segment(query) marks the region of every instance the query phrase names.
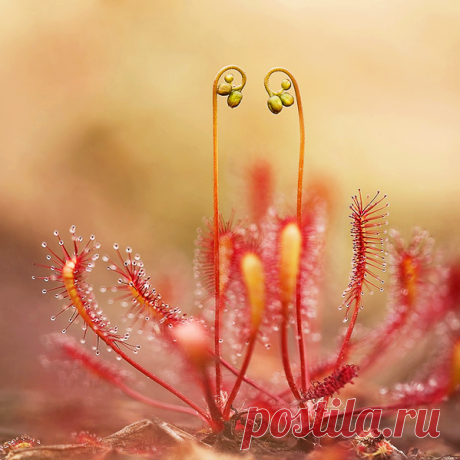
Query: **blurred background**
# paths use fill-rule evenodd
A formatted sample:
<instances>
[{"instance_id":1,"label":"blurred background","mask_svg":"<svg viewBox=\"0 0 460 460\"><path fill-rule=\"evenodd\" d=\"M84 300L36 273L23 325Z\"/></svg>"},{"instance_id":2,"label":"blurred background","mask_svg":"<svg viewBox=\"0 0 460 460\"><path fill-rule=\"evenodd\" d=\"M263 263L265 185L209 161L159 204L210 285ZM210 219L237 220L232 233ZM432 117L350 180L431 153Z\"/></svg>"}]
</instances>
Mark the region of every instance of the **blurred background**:
<instances>
[{"instance_id":1,"label":"blurred background","mask_svg":"<svg viewBox=\"0 0 460 460\"><path fill-rule=\"evenodd\" d=\"M267 110L263 79L270 67L285 66L295 75L302 91L307 133L305 183L319 179L332 193L334 205L328 250L328 281L325 307L336 332L344 315L336 310L347 282L351 252L348 212L350 197L359 187L372 194L378 189L388 194L391 204L390 225L408 235L415 224L428 229L448 255L458 254L460 138L460 1L334 0L173 1L71 0L66 1L2 0L0 4L0 276L0 390L3 402L0 427L18 434L25 431L43 437L32 401L50 404L45 388L56 390L55 375L41 366L39 357L45 353L42 337L61 328L48 319L60 309L60 303L39 293L44 286L30 277L44 273L31 264L45 261L41 241L51 242L56 228L66 237L72 223L85 238L94 232L108 253L114 241L140 252L150 273L178 276L177 286L170 286L171 295L186 311L193 306L192 263L196 228L202 225L202 217L212 215L212 139L211 86L216 72L228 63L241 66L249 75L241 106L233 111L220 99L221 198L223 215L238 205L238 216L245 216L246 166L263 156L275 166L277 192L283 193L286 213L294 209L298 143L298 121L295 107L274 116ZM119 416L119 426L139 418L138 413ZM102 266L94 275L97 284L106 282ZM69 422L56 436L76 428ZM275 88L281 79L273 78Z\"/></svg>"}]
</instances>

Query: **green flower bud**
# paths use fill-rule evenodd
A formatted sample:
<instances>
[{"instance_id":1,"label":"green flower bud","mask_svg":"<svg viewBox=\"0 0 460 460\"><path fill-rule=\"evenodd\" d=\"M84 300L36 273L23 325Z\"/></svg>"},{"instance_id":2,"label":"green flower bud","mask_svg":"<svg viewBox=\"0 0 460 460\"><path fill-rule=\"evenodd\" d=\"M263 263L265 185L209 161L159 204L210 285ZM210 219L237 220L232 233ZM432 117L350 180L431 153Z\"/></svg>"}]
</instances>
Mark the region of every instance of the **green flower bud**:
<instances>
[{"instance_id":1,"label":"green flower bud","mask_svg":"<svg viewBox=\"0 0 460 460\"><path fill-rule=\"evenodd\" d=\"M228 106L232 108L233 108L237 107L240 103L243 97L242 93L239 91L232 91L228 97L227 102Z\"/></svg>"},{"instance_id":2,"label":"green flower bud","mask_svg":"<svg viewBox=\"0 0 460 460\"><path fill-rule=\"evenodd\" d=\"M231 74L227 74L226 76L225 74L224 80L228 83L232 83L234 79L234 76Z\"/></svg>"},{"instance_id":3,"label":"green flower bud","mask_svg":"<svg viewBox=\"0 0 460 460\"><path fill-rule=\"evenodd\" d=\"M279 96L281 100L283 105L287 107L291 106L294 102L294 97L290 94L286 92L284 93L283 93Z\"/></svg>"},{"instance_id":4,"label":"green flower bud","mask_svg":"<svg viewBox=\"0 0 460 460\"><path fill-rule=\"evenodd\" d=\"M220 95L226 95L230 94L232 90L232 85L229 83L225 82L220 84L219 85L217 88L217 93Z\"/></svg>"},{"instance_id":5,"label":"green flower bud","mask_svg":"<svg viewBox=\"0 0 460 460\"><path fill-rule=\"evenodd\" d=\"M287 79L286 79L282 81L281 86L284 90L286 90L290 89L291 85L291 81Z\"/></svg>"},{"instance_id":6,"label":"green flower bud","mask_svg":"<svg viewBox=\"0 0 460 460\"><path fill-rule=\"evenodd\" d=\"M273 95L275 96L270 97L267 103L269 109L272 113L276 114L280 113L283 107L282 101L281 100L279 96Z\"/></svg>"}]
</instances>

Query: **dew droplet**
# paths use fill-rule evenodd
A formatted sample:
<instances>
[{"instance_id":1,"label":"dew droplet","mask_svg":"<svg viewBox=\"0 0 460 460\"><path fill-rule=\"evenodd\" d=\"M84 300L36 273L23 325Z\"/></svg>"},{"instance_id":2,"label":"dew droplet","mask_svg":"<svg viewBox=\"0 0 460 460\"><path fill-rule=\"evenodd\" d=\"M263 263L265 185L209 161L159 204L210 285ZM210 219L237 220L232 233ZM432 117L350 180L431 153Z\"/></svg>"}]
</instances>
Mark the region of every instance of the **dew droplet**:
<instances>
[{"instance_id":1,"label":"dew droplet","mask_svg":"<svg viewBox=\"0 0 460 460\"><path fill-rule=\"evenodd\" d=\"M50 319L52 320L50 321L55 321L56 320L56 316L52 316Z\"/></svg>"},{"instance_id":2,"label":"dew droplet","mask_svg":"<svg viewBox=\"0 0 460 460\"><path fill-rule=\"evenodd\" d=\"M42 247L45 248L47 247L47 243L46 242L42 242Z\"/></svg>"}]
</instances>

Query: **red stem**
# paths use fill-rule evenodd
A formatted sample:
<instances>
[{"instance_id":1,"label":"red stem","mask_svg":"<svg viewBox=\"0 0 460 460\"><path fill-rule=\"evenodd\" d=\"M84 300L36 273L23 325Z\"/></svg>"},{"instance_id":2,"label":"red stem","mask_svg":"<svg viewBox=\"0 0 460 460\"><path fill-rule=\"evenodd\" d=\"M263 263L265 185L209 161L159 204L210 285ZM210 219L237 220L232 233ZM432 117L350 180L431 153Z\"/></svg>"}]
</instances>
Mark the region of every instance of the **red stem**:
<instances>
[{"instance_id":1,"label":"red stem","mask_svg":"<svg viewBox=\"0 0 460 460\"><path fill-rule=\"evenodd\" d=\"M250 385L254 388L260 391L271 398L282 404L287 402L279 396L270 392L265 388L253 380L247 377L248 376L243 376L243 381ZM240 372L239 370L223 359L221 359L221 364L236 376L238 376Z\"/></svg>"},{"instance_id":2,"label":"red stem","mask_svg":"<svg viewBox=\"0 0 460 460\"><path fill-rule=\"evenodd\" d=\"M305 129L302 103L299 88L296 80L290 72L287 72L293 83L297 101L299 121L300 141L299 161L298 172L297 197L297 211L296 209L297 223L300 230L302 227L302 203L303 181L304 158L305 152ZM304 339L301 306L300 276L301 271L299 266L299 271L296 288L296 305L297 337L299 352L301 376L301 389L306 391L308 378L308 371L306 363L306 355ZM298 264L302 264L300 260Z\"/></svg>"},{"instance_id":3,"label":"red stem","mask_svg":"<svg viewBox=\"0 0 460 460\"><path fill-rule=\"evenodd\" d=\"M299 355L301 375L301 390L307 390L307 383L309 380L307 362L306 352L305 348L303 328L302 319L301 304L300 283L300 272L297 280L296 293L296 312L297 334L297 339L299 351Z\"/></svg>"},{"instance_id":4,"label":"red stem","mask_svg":"<svg viewBox=\"0 0 460 460\"><path fill-rule=\"evenodd\" d=\"M247 370L252 356L255 344L257 335L257 331L252 333L242 366L238 375L235 383L225 406L223 413L224 420L228 420L231 406L240 388L242 382Z\"/></svg>"},{"instance_id":5,"label":"red stem","mask_svg":"<svg viewBox=\"0 0 460 460\"><path fill-rule=\"evenodd\" d=\"M213 97L213 213L214 235L214 264L215 302L215 323L214 327L215 353L216 358L215 362L216 382L216 390L217 398L220 399L222 380L220 361L221 354L220 337L221 320L220 315L220 276L219 253L219 184L218 179L219 175L218 156L218 145L217 90L218 81L223 72L221 70L214 81L212 99Z\"/></svg>"},{"instance_id":6,"label":"red stem","mask_svg":"<svg viewBox=\"0 0 460 460\"><path fill-rule=\"evenodd\" d=\"M149 398L126 385L126 384L118 380L111 380L112 384L117 387L127 395L132 398L152 407L153 407L169 411L173 411L187 414L197 416L202 420L207 423L209 423L209 420L203 417L201 414L190 408L166 403Z\"/></svg>"},{"instance_id":7,"label":"red stem","mask_svg":"<svg viewBox=\"0 0 460 460\"><path fill-rule=\"evenodd\" d=\"M336 362L335 368L338 369L344 360L348 350L347 350L352 333L356 322L359 311L359 306L361 298L361 295L358 295L355 299L355 304L353 314L345 337Z\"/></svg>"},{"instance_id":8,"label":"red stem","mask_svg":"<svg viewBox=\"0 0 460 460\"><path fill-rule=\"evenodd\" d=\"M283 312L281 328L281 344L282 360L285 373L287 381L292 393L297 400L301 400L302 398L296 385L292 372L290 365L288 346L288 320L286 312L287 307L283 307Z\"/></svg>"},{"instance_id":9,"label":"red stem","mask_svg":"<svg viewBox=\"0 0 460 460\"><path fill-rule=\"evenodd\" d=\"M100 338L117 353L121 357L127 362L147 377L167 390L183 401L198 413L200 417L207 421L208 424L212 426L209 416L202 408L197 405L187 397L181 393L173 387L158 377L151 373L131 358L114 344L112 341L108 340L101 334Z\"/></svg>"},{"instance_id":10,"label":"red stem","mask_svg":"<svg viewBox=\"0 0 460 460\"><path fill-rule=\"evenodd\" d=\"M352 344L350 349L358 348L357 347L370 339L373 343L371 350L366 355L366 360L360 363L359 365L361 372L376 364L383 353L393 342L394 337L406 323L412 306L409 302L405 302L400 310L399 316L384 327L383 332L382 331L375 337L365 337L357 342Z\"/></svg>"},{"instance_id":11,"label":"red stem","mask_svg":"<svg viewBox=\"0 0 460 460\"><path fill-rule=\"evenodd\" d=\"M305 125L304 121L303 108L299 86L295 77L289 70L281 67L277 67L270 70L265 76L264 85L266 90L271 97L273 94L269 87L269 80L271 75L276 72L282 72L289 76L293 85L297 101L298 116L299 122L299 133L300 137L297 190L296 213L298 228L302 229L302 205L303 177L305 150ZM299 288L300 282L300 268L297 281L296 292L296 300L295 304L297 327L297 340L299 352L301 375L301 389L306 389L308 378L308 372L306 362L306 356L303 329L301 310L301 292ZM292 375L290 367L285 365L285 371L289 368L285 376L288 378L288 373ZM291 387L291 391L295 387L295 383ZM283 359L288 354L283 353ZM287 330L281 333L287 334Z\"/></svg>"},{"instance_id":12,"label":"red stem","mask_svg":"<svg viewBox=\"0 0 460 460\"><path fill-rule=\"evenodd\" d=\"M212 420L212 425L213 431L220 432L223 428L222 419L222 415L218 407L217 407L209 377L205 367L200 369L201 375L201 379L206 401L207 402Z\"/></svg>"},{"instance_id":13,"label":"red stem","mask_svg":"<svg viewBox=\"0 0 460 460\"><path fill-rule=\"evenodd\" d=\"M246 75L242 69L237 66L231 65L225 67L220 70L214 79L212 92L213 116L213 197L214 241L214 271L215 293L215 347L216 389L216 395L218 400L220 399L222 379L220 363L221 353L220 335L221 323L221 302L220 279L219 250L219 178L218 155L218 111L217 90L220 77L228 70L234 69L240 73L242 78L242 85L233 86L234 90L241 91L246 83Z\"/></svg>"}]
</instances>

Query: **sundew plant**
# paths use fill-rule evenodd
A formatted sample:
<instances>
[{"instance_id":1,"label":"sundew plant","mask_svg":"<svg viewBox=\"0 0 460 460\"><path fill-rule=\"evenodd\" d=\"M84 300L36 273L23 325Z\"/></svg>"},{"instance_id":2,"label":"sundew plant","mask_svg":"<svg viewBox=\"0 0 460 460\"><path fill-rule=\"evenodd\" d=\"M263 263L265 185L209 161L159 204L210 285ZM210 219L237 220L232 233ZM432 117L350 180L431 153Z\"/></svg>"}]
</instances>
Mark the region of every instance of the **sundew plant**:
<instances>
[{"instance_id":1,"label":"sundew plant","mask_svg":"<svg viewBox=\"0 0 460 460\"><path fill-rule=\"evenodd\" d=\"M124 252L116 244L112 255L99 257L100 247L95 238L78 236L75 226L71 226L69 242L56 230L54 244L43 243L47 261L43 266L48 272L36 277L46 283L42 293L54 295L62 304L62 310L51 319L65 322L64 335L53 339L53 344L69 357L131 397L153 407L198 418L201 428L193 433L197 439L218 449L240 450L245 430L254 434L251 449L275 452L279 449L307 452L314 448L322 449L317 431L274 438L254 409L262 408L272 415L284 410L285 421L304 409L302 422L320 431L331 420L341 420L351 415L343 402L334 399L341 391L353 396L352 383L367 379L391 361L384 358L402 340L415 339L434 330L437 334L437 350L421 374L386 390L384 405L376 390L375 405L363 406L356 394L357 414L363 409L380 409L384 418L404 409L436 406L456 394L460 383L460 339L456 314L460 301L458 264L442 255L427 231L415 229L407 239L388 227L389 205L386 195L376 190L369 191L357 190L350 203L352 266L348 285L334 307L343 309L345 328L337 337L337 347L327 356L320 342L317 305L324 278L324 251L328 218L328 202L324 195L310 187L303 177L305 138L302 103L297 81L286 68L273 68L266 76L264 84L268 95L268 108L275 115L296 104L299 117L300 139L297 196L293 215L275 206L272 193L273 171L266 162L251 170L250 216L241 220L221 215L219 207L218 96L226 97L228 106L235 109L242 101L247 76L238 66L227 66L219 72L213 84L213 215L198 234L194 267L199 308L192 317L181 313L190 306L166 304L140 258L130 247ZM132 331L140 328L178 352L185 361L182 378L200 386L203 397L197 399L187 394L187 387L178 381L166 381L136 361L140 348ZM118 300L126 305L127 331L113 325L97 300L90 279L95 263L104 263L114 276ZM346 455L374 458L399 452L384 431L356 432L346 440ZM107 349L145 376L152 385L159 385L175 396L176 403L152 399L142 394L111 365L105 364L103 355ZM355 331L361 309L373 307L369 295L387 296L386 318L370 331ZM284 378L271 381L261 381L251 376L251 360L263 359L262 354L276 355ZM268 81L276 71L286 74L279 90L273 90ZM241 83L236 84L232 70L238 72ZM389 272L389 281L385 285L381 274ZM72 330L81 343L68 336ZM254 351L262 343L262 352ZM365 404L374 397L369 393Z\"/></svg>"}]
</instances>

